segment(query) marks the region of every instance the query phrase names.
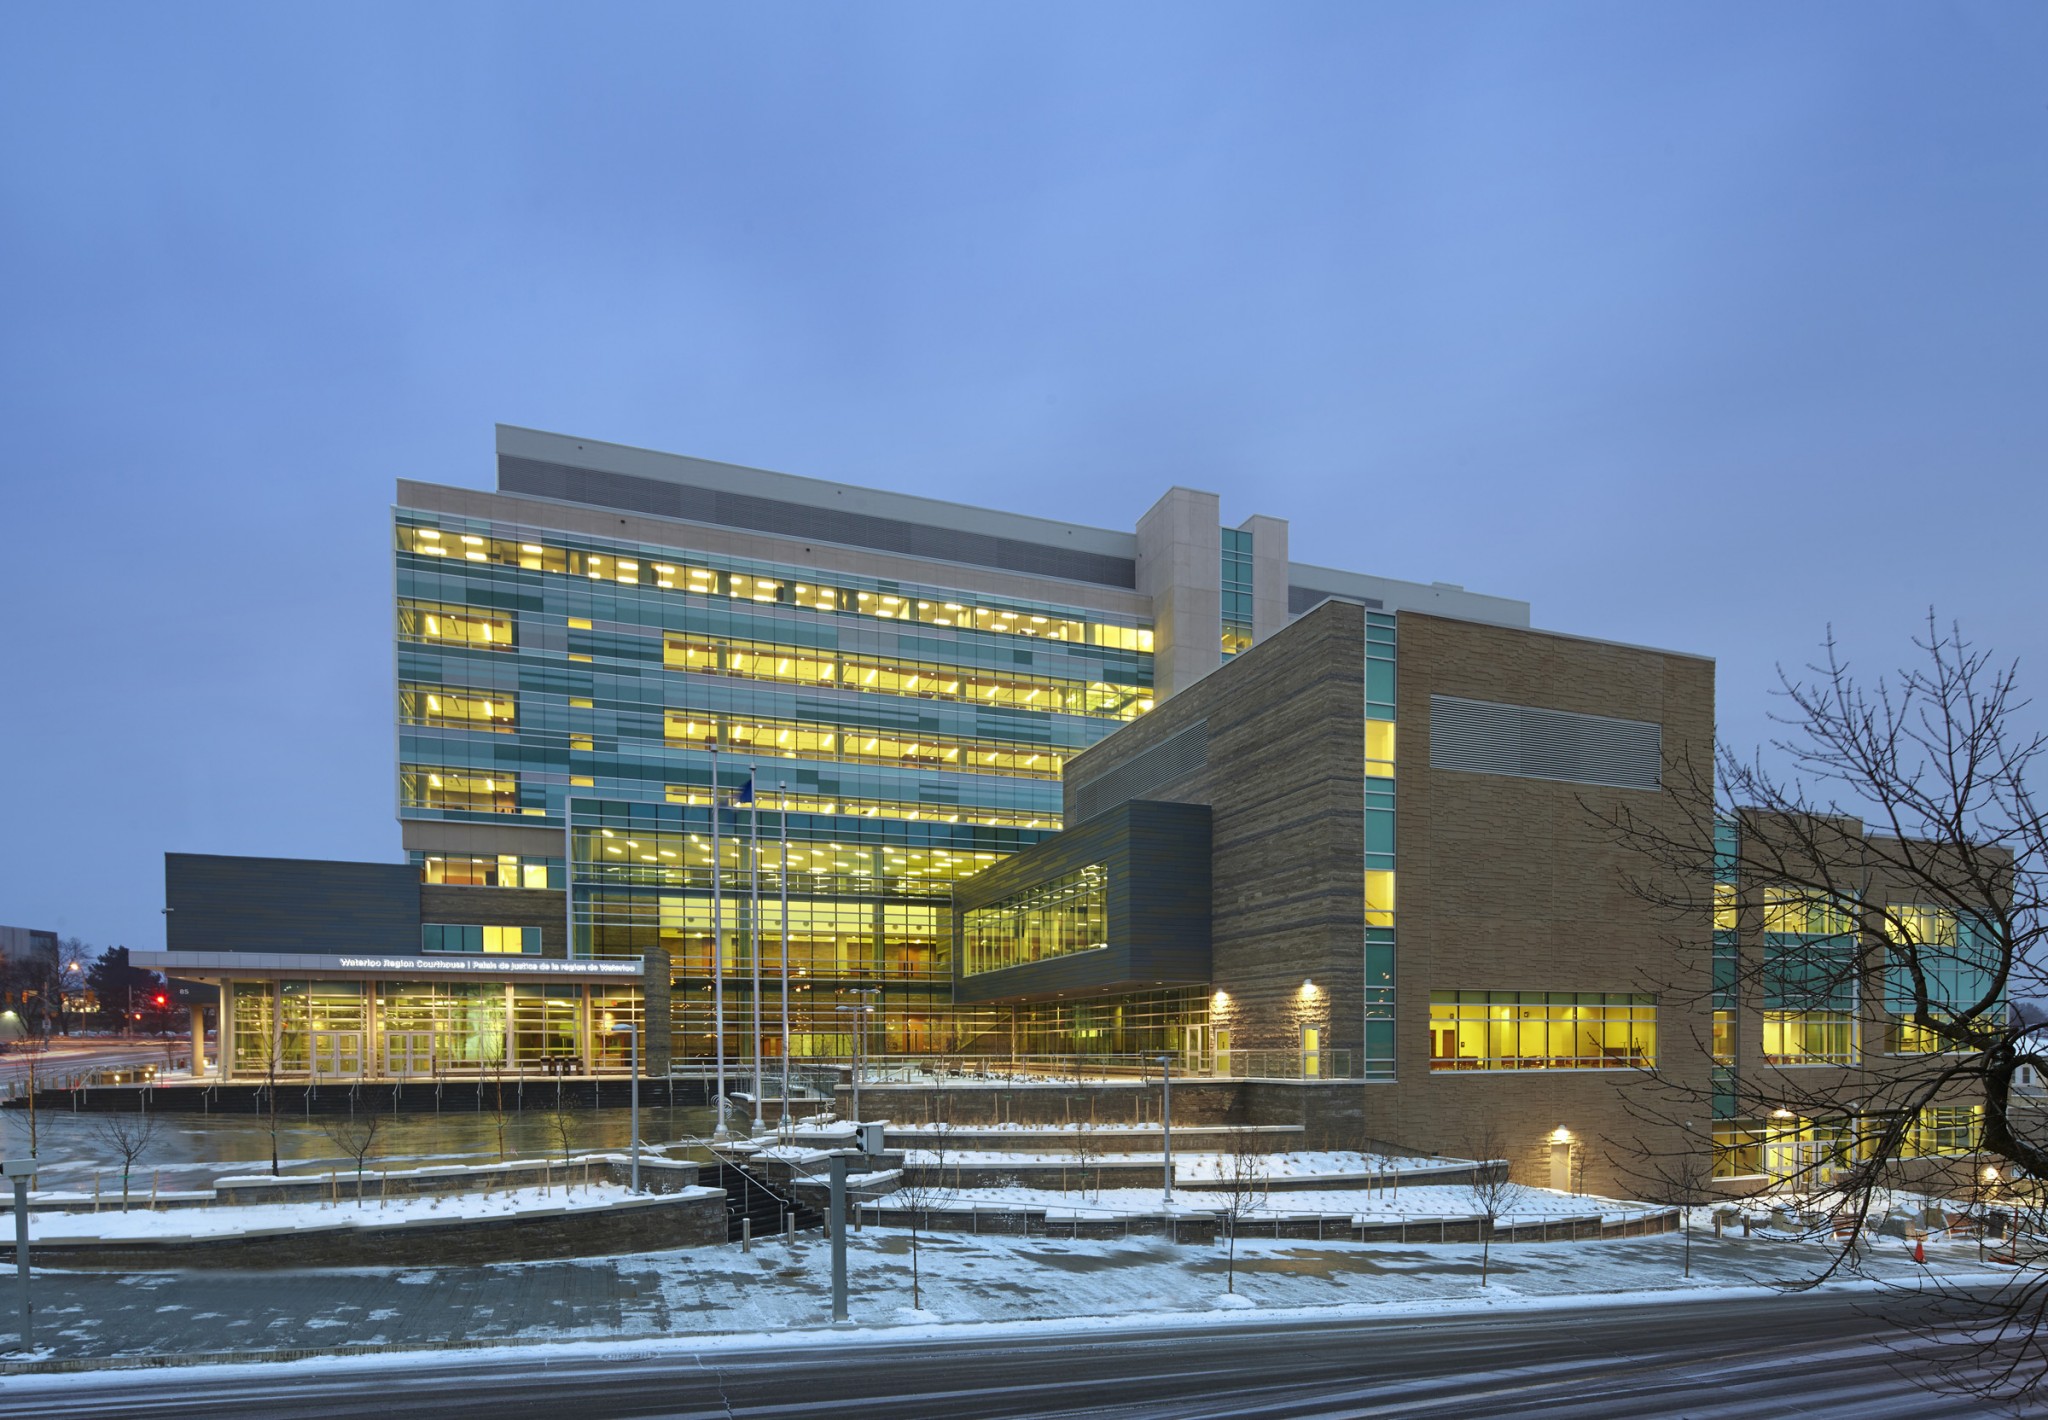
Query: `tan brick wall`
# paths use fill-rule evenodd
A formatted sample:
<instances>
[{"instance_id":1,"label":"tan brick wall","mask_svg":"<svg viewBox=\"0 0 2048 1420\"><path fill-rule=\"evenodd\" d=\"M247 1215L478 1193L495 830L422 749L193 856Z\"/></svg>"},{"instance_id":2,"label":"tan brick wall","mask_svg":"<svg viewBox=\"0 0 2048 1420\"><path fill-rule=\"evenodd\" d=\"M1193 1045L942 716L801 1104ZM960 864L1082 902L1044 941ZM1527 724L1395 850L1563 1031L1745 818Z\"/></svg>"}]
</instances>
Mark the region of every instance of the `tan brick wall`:
<instances>
[{"instance_id":1,"label":"tan brick wall","mask_svg":"<svg viewBox=\"0 0 2048 1420\"><path fill-rule=\"evenodd\" d=\"M1704 1091L1709 1081L1711 927L1704 919L1684 939L1628 890L1625 874L1644 869L1599 829L1593 815L1624 801L1632 813L1675 826L1679 807L1675 795L1429 768L1429 696L1437 694L1658 722L1665 755L1711 752L1714 666L1706 660L1547 634L1403 613L1398 630L1397 951L1397 1085L1368 1088L1365 1107L1369 1132L1431 1151L1465 1155L1489 1120L1498 1132L1519 1181L1550 1183L1550 1134L1560 1126L1574 1135L1587 1187L1626 1193L1642 1188L1631 1153L1639 1143L1664 1151L1676 1144L1675 1130L1630 1114L1625 1095L1651 1105L1660 1092L1639 1074L1625 1071L1431 1072L1428 993L1445 990L1652 992L1658 997L1659 1073L1684 1086ZM1712 1130L1706 1101L1691 1108L1703 1138Z\"/></svg>"}]
</instances>

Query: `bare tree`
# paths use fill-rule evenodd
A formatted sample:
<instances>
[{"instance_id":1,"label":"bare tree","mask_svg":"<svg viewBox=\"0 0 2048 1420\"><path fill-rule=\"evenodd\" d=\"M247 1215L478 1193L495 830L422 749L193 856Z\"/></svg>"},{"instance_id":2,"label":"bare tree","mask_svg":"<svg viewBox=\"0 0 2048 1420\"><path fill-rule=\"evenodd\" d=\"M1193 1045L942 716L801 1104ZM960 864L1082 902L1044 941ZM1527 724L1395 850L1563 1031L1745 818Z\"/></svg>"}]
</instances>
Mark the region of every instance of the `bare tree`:
<instances>
[{"instance_id":1,"label":"bare tree","mask_svg":"<svg viewBox=\"0 0 2048 1420\"><path fill-rule=\"evenodd\" d=\"M486 1058L481 1063L483 1076L479 1083L479 1101L492 1120L495 1130L498 1157L502 1162L506 1156L506 1131L510 1115L505 1096L505 1061L502 1054Z\"/></svg>"},{"instance_id":2,"label":"bare tree","mask_svg":"<svg viewBox=\"0 0 2048 1420\"><path fill-rule=\"evenodd\" d=\"M122 1167L122 1212L128 1212L132 1169L137 1159L146 1152L153 1138L156 1126L156 1117L147 1110L138 1091L138 1110L133 1115L123 1111L111 1112L94 1118L94 1134L120 1158Z\"/></svg>"},{"instance_id":3,"label":"bare tree","mask_svg":"<svg viewBox=\"0 0 2048 1420\"><path fill-rule=\"evenodd\" d=\"M323 1133L346 1156L354 1160L356 1180L356 1199L360 1208L364 1193L364 1173L368 1156L373 1152L384 1118L380 1113L373 1111L358 1113L353 1110L346 1116L331 1116L322 1122Z\"/></svg>"},{"instance_id":4,"label":"bare tree","mask_svg":"<svg viewBox=\"0 0 2048 1420\"><path fill-rule=\"evenodd\" d=\"M582 1133L583 1121L558 1077L554 1100L547 1116L548 1130L561 1153L566 1175L573 1146Z\"/></svg>"},{"instance_id":5,"label":"bare tree","mask_svg":"<svg viewBox=\"0 0 2048 1420\"><path fill-rule=\"evenodd\" d=\"M2048 1177L2048 1136L2040 1109L2014 1094L2015 1081L2044 1068L2044 1025L2016 1017L2007 1003L2041 994L2048 957L2048 814L2033 802L2032 779L2048 742L2011 666L1930 617L1911 664L1891 676L1860 678L1830 632L1815 663L1780 676L1772 739L1754 753L1717 743L1710 764L1677 755L1665 768L1669 800L1644 813L1623 798L1588 810L1629 855L1628 887L1664 917L1681 971L1661 987L1660 1003L1716 1013L1714 1080L1668 1071L1631 1102L1644 1131L1632 1149L1645 1176L1662 1172L1687 1119L1717 1118L1729 1172L1762 1176L1765 1186L1813 1194L1837 1220L1837 1246L1815 1280L1857 1263L1856 1238L1895 1187L1943 1185L1933 1156L1983 1152L2036 1178ZM2024 1394L2039 1384L2048 1360L2048 1265L2026 1261L1978 1315L1997 1343L1972 1357L1968 1388ZM2022 1232L2044 1232L2041 1193L2016 1207Z\"/></svg>"},{"instance_id":6,"label":"bare tree","mask_svg":"<svg viewBox=\"0 0 2048 1420\"><path fill-rule=\"evenodd\" d=\"M1713 1187L1714 1156L1710 1139L1703 1136L1688 1122L1681 1143L1665 1153L1643 1160L1637 1172L1648 1171L1651 1187L1645 1189L1654 1200L1679 1209L1682 1235L1683 1275L1690 1278L1691 1210L1711 1204L1721 1196Z\"/></svg>"},{"instance_id":7,"label":"bare tree","mask_svg":"<svg viewBox=\"0 0 2048 1420\"><path fill-rule=\"evenodd\" d=\"M906 1155L901 1182L891 1198L908 1213L912 1258L913 1309L921 1309L921 1232L929 1211L949 1196L944 1182L947 1148L946 1133L934 1131L932 1148L923 1152L927 1162L913 1166ZM833 1219L834 1228L843 1226L843 1220Z\"/></svg>"},{"instance_id":8,"label":"bare tree","mask_svg":"<svg viewBox=\"0 0 2048 1420\"><path fill-rule=\"evenodd\" d=\"M1236 1129L1228 1136L1225 1152L1217 1158L1219 1186L1218 1195L1223 1202L1220 1211L1227 1237L1226 1291L1234 1293L1235 1240L1240 1222L1249 1213L1263 1205L1269 1194L1269 1161L1261 1137L1248 1129Z\"/></svg>"},{"instance_id":9,"label":"bare tree","mask_svg":"<svg viewBox=\"0 0 2048 1420\"><path fill-rule=\"evenodd\" d=\"M1515 1195L1516 1187L1511 1181L1511 1172L1497 1127L1488 1120L1478 1131L1471 1151L1475 1166L1467 1188L1475 1214L1482 1220L1482 1287L1487 1286L1490 1272L1490 1246L1497 1222Z\"/></svg>"}]
</instances>

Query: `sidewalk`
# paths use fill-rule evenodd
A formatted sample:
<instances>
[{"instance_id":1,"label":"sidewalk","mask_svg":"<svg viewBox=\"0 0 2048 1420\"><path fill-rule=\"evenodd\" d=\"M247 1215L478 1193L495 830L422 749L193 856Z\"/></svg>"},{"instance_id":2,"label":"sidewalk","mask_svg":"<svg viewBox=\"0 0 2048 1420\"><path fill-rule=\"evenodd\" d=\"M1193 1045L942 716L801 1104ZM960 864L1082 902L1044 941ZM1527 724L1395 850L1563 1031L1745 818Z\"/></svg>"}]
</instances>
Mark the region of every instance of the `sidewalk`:
<instances>
[{"instance_id":1,"label":"sidewalk","mask_svg":"<svg viewBox=\"0 0 2048 1420\"><path fill-rule=\"evenodd\" d=\"M102 1275L37 1271L35 1282L38 1352L50 1359L246 1355L319 1349L427 1347L527 1340L612 1339L777 1331L826 1325L829 1319L829 1248L813 1234L791 1247L765 1240L745 1254L736 1247L569 1262L391 1271ZM1495 1246L1484 1292L1478 1246L1426 1247L1239 1240L1235 1306L1257 1308L1394 1303L1450 1305L1535 1297L1595 1297L1598 1293L1685 1293L1805 1281L1826 1262L1827 1250L1814 1244L1694 1237L1692 1280L1681 1277L1681 1239L1670 1235L1608 1242ZM909 1236L870 1230L850 1242L851 1312L855 1323L874 1325L1212 1312L1225 1292L1224 1249L1144 1240L1101 1242L926 1235L921 1246L922 1309L911 1311ZM1940 1245L1920 1269L1898 1247L1877 1250L1863 1275L1910 1284L1925 1273L1981 1272L1974 1246Z\"/></svg>"}]
</instances>

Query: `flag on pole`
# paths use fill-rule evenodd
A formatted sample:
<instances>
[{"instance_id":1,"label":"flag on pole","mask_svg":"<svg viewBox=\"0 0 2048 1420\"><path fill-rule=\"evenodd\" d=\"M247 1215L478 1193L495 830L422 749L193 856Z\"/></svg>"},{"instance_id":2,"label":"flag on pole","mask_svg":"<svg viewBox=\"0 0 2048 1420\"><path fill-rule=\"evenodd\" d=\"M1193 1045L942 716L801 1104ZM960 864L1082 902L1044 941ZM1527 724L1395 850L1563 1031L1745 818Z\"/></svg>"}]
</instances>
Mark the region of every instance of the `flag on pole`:
<instances>
[{"instance_id":1,"label":"flag on pole","mask_svg":"<svg viewBox=\"0 0 2048 1420\"><path fill-rule=\"evenodd\" d=\"M751 775L738 790L735 800L735 804L743 804L752 805L754 801L754 780Z\"/></svg>"}]
</instances>

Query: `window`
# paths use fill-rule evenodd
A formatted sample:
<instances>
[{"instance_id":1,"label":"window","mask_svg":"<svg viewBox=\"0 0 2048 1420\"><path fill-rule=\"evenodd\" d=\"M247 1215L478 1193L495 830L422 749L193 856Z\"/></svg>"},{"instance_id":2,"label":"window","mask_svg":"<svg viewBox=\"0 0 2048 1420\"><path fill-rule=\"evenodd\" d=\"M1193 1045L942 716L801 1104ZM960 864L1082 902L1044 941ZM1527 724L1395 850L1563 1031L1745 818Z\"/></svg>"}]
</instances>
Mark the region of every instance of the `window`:
<instances>
[{"instance_id":1,"label":"window","mask_svg":"<svg viewBox=\"0 0 2048 1420\"><path fill-rule=\"evenodd\" d=\"M949 700L984 706L1028 709L1132 719L1148 711L1154 703L1148 686L1063 679L1017 671L997 671L800 647L787 644L672 633L664 639L664 663L667 669L924 699Z\"/></svg>"},{"instance_id":2,"label":"window","mask_svg":"<svg viewBox=\"0 0 2048 1420\"><path fill-rule=\"evenodd\" d=\"M1735 1013L1731 1010L1717 1009L1713 1011L1711 1054L1715 1063L1725 1065L1734 1063L1735 1050Z\"/></svg>"},{"instance_id":3,"label":"window","mask_svg":"<svg viewBox=\"0 0 2048 1420\"><path fill-rule=\"evenodd\" d=\"M1222 656L1226 661L1253 644L1253 534L1247 530L1223 529L1221 533L1221 584Z\"/></svg>"},{"instance_id":4,"label":"window","mask_svg":"<svg viewBox=\"0 0 2048 1420\"><path fill-rule=\"evenodd\" d=\"M1853 1064L1855 1056L1855 1018L1849 1012L1766 1010L1762 1013L1763 1054L1767 1063L1779 1065Z\"/></svg>"},{"instance_id":5,"label":"window","mask_svg":"<svg viewBox=\"0 0 2048 1420\"><path fill-rule=\"evenodd\" d=\"M1389 927L1393 925L1395 905L1395 876L1394 871L1366 870L1364 875L1365 920L1368 927Z\"/></svg>"},{"instance_id":6,"label":"window","mask_svg":"<svg viewBox=\"0 0 2048 1420\"><path fill-rule=\"evenodd\" d=\"M672 743L710 746L719 744L763 756L978 772L1057 780L1069 749L931 735L912 736L852 726L839 727L799 721L723 719L698 712L669 711L665 717L666 738Z\"/></svg>"},{"instance_id":7,"label":"window","mask_svg":"<svg viewBox=\"0 0 2048 1420\"><path fill-rule=\"evenodd\" d=\"M1995 989L2002 948L1991 927L1977 919L1943 907L1891 904L1885 910L1884 928L1887 939L1885 1008L1894 1017L1918 1016L1923 995L1929 1013L1952 1019L1986 1009L2002 1016ZM1902 1019L1895 1030L1895 1053L1924 1053L1946 1048L1927 1029Z\"/></svg>"},{"instance_id":8,"label":"window","mask_svg":"<svg viewBox=\"0 0 2048 1420\"><path fill-rule=\"evenodd\" d=\"M953 594L884 582L868 590L814 585L757 569L727 571L700 564L660 561L628 551L598 552L400 523L394 531L399 551L413 556L494 564L630 586L641 586L744 603L800 607L817 612L858 615L1082 644L1146 654L1154 652L1154 629L1085 620L1083 616L1049 606L978 604L947 599ZM589 618L570 618L570 627L590 630Z\"/></svg>"},{"instance_id":9,"label":"window","mask_svg":"<svg viewBox=\"0 0 2048 1420\"><path fill-rule=\"evenodd\" d=\"M1395 773L1395 747L1396 725L1393 721L1369 720L1365 722L1365 746L1366 774L1371 777L1393 777Z\"/></svg>"},{"instance_id":10,"label":"window","mask_svg":"<svg viewBox=\"0 0 2048 1420\"><path fill-rule=\"evenodd\" d=\"M968 910L962 915L963 975L980 974L1107 947L1107 874L1104 865L1092 864L1066 875L1034 886L988 906Z\"/></svg>"},{"instance_id":11,"label":"window","mask_svg":"<svg viewBox=\"0 0 2048 1420\"><path fill-rule=\"evenodd\" d=\"M1981 1145L1983 1106L1937 1107L1922 1108L1909 1128L1903 1150L1903 1157L1926 1157L1959 1155L1975 1152Z\"/></svg>"},{"instance_id":12,"label":"window","mask_svg":"<svg viewBox=\"0 0 2048 1420\"><path fill-rule=\"evenodd\" d=\"M1639 994L1489 991L1432 992L1430 997L1431 1071L1654 1068L1656 1061L1655 997Z\"/></svg>"},{"instance_id":13,"label":"window","mask_svg":"<svg viewBox=\"0 0 2048 1420\"><path fill-rule=\"evenodd\" d=\"M422 867L422 882L431 885L538 889L559 888L563 885L562 858L523 857L519 855L473 856L437 854L416 854L412 858Z\"/></svg>"},{"instance_id":14,"label":"window","mask_svg":"<svg viewBox=\"0 0 2048 1420\"><path fill-rule=\"evenodd\" d=\"M404 685L399 692L402 723L452 728L475 729L508 733L516 730L516 702L512 693L436 686Z\"/></svg>"},{"instance_id":15,"label":"window","mask_svg":"<svg viewBox=\"0 0 2048 1420\"><path fill-rule=\"evenodd\" d=\"M518 811L518 784L516 776L508 773L407 765L401 767L401 802L403 806L472 812L513 813Z\"/></svg>"},{"instance_id":16,"label":"window","mask_svg":"<svg viewBox=\"0 0 2048 1420\"><path fill-rule=\"evenodd\" d=\"M1728 883L1716 883L1713 888L1713 928L1719 932L1732 932L1738 930L1738 903L1736 886Z\"/></svg>"},{"instance_id":17,"label":"window","mask_svg":"<svg viewBox=\"0 0 2048 1420\"><path fill-rule=\"evenodd\" d=\"M541 950L541 929L536 927L460 924L425 924L422 928L422 946L424 951L433 953L518 954L538 955Z\"/></svg>"},{"instance_id":18,"label":"window","mask_svg":"<svg viewBox=\"0 0 2048 1420\"><path fill-rule=\"evenodd\" d=\"M510 649L515 643L514 620L509 614L445 604L406 599L398 603L399 633L402 639Z\"/></svg>"},{"instance_id":19,"label":"window","mask_svg":"<svg viewBox=\"0 0 2048 1420\"><path fill-rule=\"evenodd\" d=\"M1854 932L1854 903L1809 889L1774 887L1763 891L1764 932L1813 936L1837 936Z\"/></svg>"}]
</instances>

